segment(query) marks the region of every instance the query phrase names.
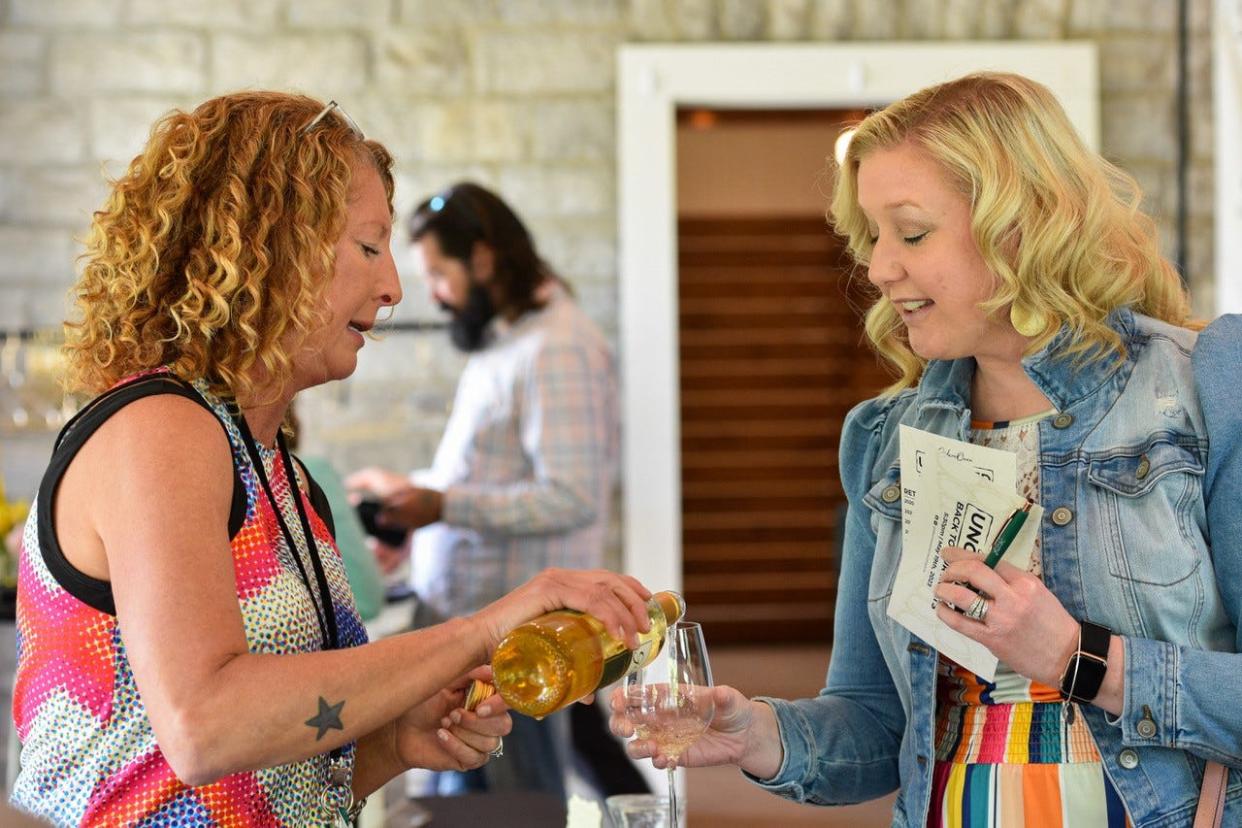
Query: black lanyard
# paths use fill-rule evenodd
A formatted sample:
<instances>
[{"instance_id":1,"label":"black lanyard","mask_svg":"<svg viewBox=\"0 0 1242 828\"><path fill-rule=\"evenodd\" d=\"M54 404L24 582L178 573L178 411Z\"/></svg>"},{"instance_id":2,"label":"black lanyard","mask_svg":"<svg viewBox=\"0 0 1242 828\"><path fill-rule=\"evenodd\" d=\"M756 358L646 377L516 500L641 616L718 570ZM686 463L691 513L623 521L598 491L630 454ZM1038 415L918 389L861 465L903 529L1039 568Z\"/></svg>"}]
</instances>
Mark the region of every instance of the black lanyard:
<instances>
[{"instance_id":1,"label":"black lanyard","mask_svg":"<svg viewBox=\"0 0 1242 828\"><path fill-rule=\"evenodd\" d=\"M318 591L318 597L311 583L302 560L302 555L287 524L269 483L263 464L262 457L243 415L234 414L235 421L266 496L275 515L304 584L314 606L326 650L339 648L339 637L330 591L317 547L302 500L295 470L282 433L277 433L277 452L282 459L291 493L301 524Z\"/></svg>"}]
</instances>

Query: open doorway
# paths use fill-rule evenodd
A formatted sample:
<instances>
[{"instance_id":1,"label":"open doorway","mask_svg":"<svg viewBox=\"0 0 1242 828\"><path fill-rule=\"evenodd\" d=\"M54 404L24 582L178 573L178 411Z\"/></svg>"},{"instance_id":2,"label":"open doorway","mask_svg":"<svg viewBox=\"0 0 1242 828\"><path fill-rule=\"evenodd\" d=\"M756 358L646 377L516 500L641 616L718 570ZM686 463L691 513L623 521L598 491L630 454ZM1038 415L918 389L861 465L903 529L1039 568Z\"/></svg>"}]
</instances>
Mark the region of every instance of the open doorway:
<instances>
[{"instance_id":1,"label":"open doorway","mask_svg":"<svg viewBox=\"0 0 1242 828\"><path fill-rule=\"evenodd\" d=\"M865 113L855 109L729 109L686 107L677 112L676 162L683 591L710 640L716 643L776 643L830 640L837 576L839 524L844 498L836 465L840 430L849 408L887 385L887 376L864 342L861 313L866 303L866 284L825 219L834 166L830 157L840 131Z\"/></svg>"}]
</instances>

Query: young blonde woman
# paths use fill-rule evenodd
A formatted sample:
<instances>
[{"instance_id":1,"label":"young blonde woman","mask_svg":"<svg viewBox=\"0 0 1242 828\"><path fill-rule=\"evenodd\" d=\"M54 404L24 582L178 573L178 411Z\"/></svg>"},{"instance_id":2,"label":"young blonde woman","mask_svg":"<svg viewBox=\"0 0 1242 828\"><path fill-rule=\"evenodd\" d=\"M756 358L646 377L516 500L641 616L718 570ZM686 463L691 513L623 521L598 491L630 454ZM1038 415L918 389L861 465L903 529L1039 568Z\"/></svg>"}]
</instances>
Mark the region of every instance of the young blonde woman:
<instances>
[{"instance_id":1,"label":"young blonde woman","mask_svg":"<svg viewBox=\"0 0 1242 828\"><path fill-rule=\"evenodd\" d=\"M1049 90L1020 76L982 73L925 89L862 120L835 183L832 216L878 294L867 316L868 337L899 374L894 387L850 413L842 437L840 467L849 505L831 664L820 696L803 700L747 699L729 687L716 688L717 721L684 758L685 765L737 764L758 784L784 797L822 805L859 802L899 790L892 821L896 826L1190 826L1207 760L1242 766L1242 656L1238 656L1242 592L1242 543L1234 514L1242 478L1242 424L1221 398L1242 352L1236 324L1213 326L1198 351L1184 288L1158 248L1133 180L1084 147ZM948 549L937 613L944 623L986 646L1002 663L994 682L985 681L942 656L885 615L902 546L898 425L1016 452L1022 493L1045 507L1036 553L1025 571L1002 562L993 572L964 550ZM1242 786L1235 785L1224 807L1224 825L1242 824ZM614 730L633 732L615 699ZM652 756L652 743L634 742L632 756ZM970 607L979 592L987 598L969 615L951 607Z\"/></svg>"},{"instance_id":2,"label":"young blonde woman","mask_svg":"<svg viewBox=\"0 0 1242 828\"><path fill-rule=\"evenodd\" d=\"M256 92L219 97L161 119L95 218L77 291L79 319L67 327L70 388L99 396L62 432L25 530L19 577L19 657L13 712L23 745L13 803L56 824L300 826L348 822L368 793L406 768L467 769L484 763L510 725L506 714L481 719L459 709L466 675L482 664L508 628L561 605L589 611L629 637L646 624L641 585L612 573L548 571L471 616L368 644L333 540L331 515L313 482L288 451L280 427L298 390L350 375L379 310L399 302L401 290L389 248L392 220L392 159L380 144L365 139L339 107L303 96Z\"/></svg>"}]
</instances>

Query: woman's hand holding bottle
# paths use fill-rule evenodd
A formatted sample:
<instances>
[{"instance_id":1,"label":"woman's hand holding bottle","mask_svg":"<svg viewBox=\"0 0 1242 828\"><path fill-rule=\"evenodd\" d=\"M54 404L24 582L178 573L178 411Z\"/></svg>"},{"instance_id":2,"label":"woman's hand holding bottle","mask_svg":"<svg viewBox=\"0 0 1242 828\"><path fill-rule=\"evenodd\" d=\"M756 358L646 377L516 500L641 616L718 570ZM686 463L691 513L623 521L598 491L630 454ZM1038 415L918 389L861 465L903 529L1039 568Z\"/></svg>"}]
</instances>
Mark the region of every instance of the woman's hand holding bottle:
<instances>
[{"instance_id":1,"label":"woman's hand holding bottle","mask_svg":"<svg viewBox=\"0 0 1242 828\"><path fill-rule=\"evenodd\" d=\"M512 628L545 613L564 608L578 610L594 617L630 647L638 647L638 633L648 631L650 624L646 602L653 594L632 577L605 570L582 570L546 569L525 584L477 612L472 618L481 627L489 656L504 637Z\"/></svg>"},{"instance_id":2,"label":"woman's hand holding bottle","mask_svg":"<svg viewBox=\"0 0 1242 828\"><path fill-rule=\"evenodd\" d=\"M779 770L783 757L777 722L771 707L763 702L749 699L737 690L727 685L719 685L711 689L716 713L706 731L677 758L677 765L685 767L711 766L733 764L761 779L771 778ZM636 724L626 715L627 701L625 687L619 687L612 692L609 701L611 710L610 725L613 733L624 738L634 737ZM626 746L629 756L636 760L651 758L654 768L666 769L671 757L659 752L654 741L635 739Z\"/></svg>"}]
</instances>

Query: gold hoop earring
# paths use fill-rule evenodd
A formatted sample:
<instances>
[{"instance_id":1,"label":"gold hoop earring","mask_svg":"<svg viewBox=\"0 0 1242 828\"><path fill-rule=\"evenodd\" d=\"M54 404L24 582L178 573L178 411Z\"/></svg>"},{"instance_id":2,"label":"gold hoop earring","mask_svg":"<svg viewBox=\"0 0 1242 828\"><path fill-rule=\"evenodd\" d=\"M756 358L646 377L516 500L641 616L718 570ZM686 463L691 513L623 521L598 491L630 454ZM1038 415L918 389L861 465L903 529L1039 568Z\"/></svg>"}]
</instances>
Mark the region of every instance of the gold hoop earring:
<instances>
[{"instance_id":1,"label":"gold hoop earring","mask_svg":"<svg viewBox=\"0 0 1242 828\"><path fill-rule=\"evenodd\" d=\"M1011 305L1009 313L1010 322L1016 331L1023 336L1032 338L1044 333L1048 325L1048 316L1042 312L1029 309L1015 302Z\"/></svg>"}]
</instances>

